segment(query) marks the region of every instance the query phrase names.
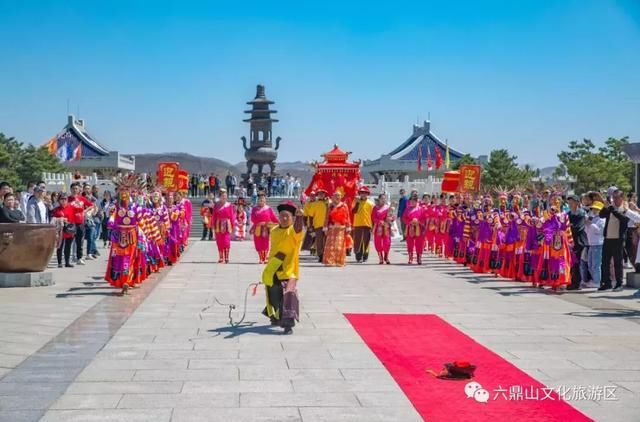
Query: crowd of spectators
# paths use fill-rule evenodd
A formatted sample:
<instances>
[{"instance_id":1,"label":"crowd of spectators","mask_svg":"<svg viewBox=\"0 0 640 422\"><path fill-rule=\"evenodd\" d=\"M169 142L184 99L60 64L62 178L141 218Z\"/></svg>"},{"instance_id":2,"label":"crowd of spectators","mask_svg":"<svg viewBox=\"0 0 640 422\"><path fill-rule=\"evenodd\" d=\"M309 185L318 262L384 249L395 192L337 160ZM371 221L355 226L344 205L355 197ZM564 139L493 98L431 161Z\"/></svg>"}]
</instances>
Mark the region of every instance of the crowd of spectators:
<instances>
[{"instance_id":1,"label":"crowd of spectators","mask_svg":"<svg viewBox=\"0 0 640 422\"><path fill-rule=\"evenodd\" d=\"M102 240L103 248L107 247L110 239L107 227L107 217L114 202L110 191L104 191L100 198L98 186L77 182L71 184L69 194L62 192L48 192L44 181L28 182L26 191L14 190L9 182L0 182L0 197L2 201L0 208L0 223L54 224L57 228L58 234L56 249L57 263L60 268L64 267L71 268L75 265L85 265L85 260L95 259L101 254L97 245L98 240Z\"/></svg>"},{"instance_id":2,"label":"crowd of spectators","mask_svg":"<svg viewBox=\"0 0 640 422\"><path fill-rule=\"evenodd\" d=\"M303 188L301 179L288 173L284 176L274 175L261 175L260 178L249 177L246 181L239 180L237 176L229 172L223 179L217 174L212 173L207 176L204 174L191 174L189 180L189 192L191 197L207 197L210 192L215 198L219 197L220 189L226 189L227 194L231 197L256 197L258 192L265 192L268 197L281 197L296 198L300 196Z\"/></svg>"}]
</instances>

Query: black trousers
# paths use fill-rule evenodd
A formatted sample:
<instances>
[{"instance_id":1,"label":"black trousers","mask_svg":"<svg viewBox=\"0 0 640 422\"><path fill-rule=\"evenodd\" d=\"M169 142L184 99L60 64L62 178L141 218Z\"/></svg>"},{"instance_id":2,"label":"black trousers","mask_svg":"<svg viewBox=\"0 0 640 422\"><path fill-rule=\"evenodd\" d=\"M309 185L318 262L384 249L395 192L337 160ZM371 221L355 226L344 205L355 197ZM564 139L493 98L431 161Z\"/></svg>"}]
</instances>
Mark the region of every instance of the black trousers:
<instances>
[{"instance_id":1,"label":"black trousers","mask_svg":"<svg viewBox=\"0 0 640 422\"><path fill-rule=\"evenodd\" d=\"M205 226L203 226L203 231L202 238L200 239L204 240L208 237L209 241L210 240L214 237L213 236L212 228L208 228Z\"/></svg>"},{"instance_id":2,"label":"black trousers","mask_svg":"<svg viewBox=\"0 0 640 422\"><path fill-rule=\"evenodd\" d=\"M635 257L633 239L635 229L628 229L625 234L624 249L624 262L628 262L634 265Z\"/></svg>"},{"instance_id":3,"label":"black trousers","mask_svg":"<svg viewBox=\"0 0 640 422\"><path fill-rule=\"evenodd\" d=\"M326 236L322 228L318 228L320 229L314 229L316 234L315 239L315 245L316 253L319 258L322 258L324 250Z\"/></svg>"},{"instance_id":4,"label":"black trousers","mask_svg":"<svg viewBox=\"0 0 640 422\"><path fill-rule=\"evenodd\" d=\"M573 250L577 258L575 264L574 262L571 268L571 286L579 287L581 282L581 277L580 268L581 256L585 246L578 245L574 245Z\"/></svg>"},{"instance_id":5,"label":"black trousers","mask_svg":"<svg viewBox=\"0 0 640 422\"><path fill-rule=\"evenodd\" d=\"M293 301L287 295L296 295L293 293L285 293L286 281L278 280L274 274L273 285L270 287L266 287L269 302L272 307L277 310L279 319L275 319L273 316L269 316L273 321L277 321L282 328L295 327L295 322L298 312L298 304L297 299ZM266 307L263 311L264 315L269 317Z\"/></svg>"},{"instance_id":6,"label":"black trousers","mask_svg":"<svg viewBox=\"0 0 640 422\"><path fill-rule=\"evenodd\" d=\"M76 244L76 257L78 260L83 258L83 242L85 235L85 225L83 224L76 224L75 242Z\"/></svg>"},{"instance_id":7,"label":"black trousers","mask_svg":"<svg viewBox=\"0 0 640 422\"><path fill-rule=\"evenodd\" d=\"M362 260L366 261L368 259L370 242L371 238L371 228L364 226L359 226L354 228L353 232L354 240L354 247L356 258L358 261Z\"/></svg>"},{"instance_id":8,"label":"black trousers","mask_svg":"<svg viewBox=\"0 0 640 422\"><path fill-rule=\"evenodd\" d=\"M605 239L603 246L602 275L601 286L612 287L610 267L611 260L613 259L616 284L616 286L622 285L623 281L623 239Z\"/></svg>"},{"instance_id":9,"label":"black trousers","mask_svg":"<svg viewBox=\"0 0 640 422\"><path fill-rule=\"evenodd\" d=\"M62 264L62 257L64 252L65 265L70 263L70 257L71 247L73 243L74 239L72 238L64 238L61 243L60 247L56 249L57 259L58 265Z\"/></svg>"}]
</instances>

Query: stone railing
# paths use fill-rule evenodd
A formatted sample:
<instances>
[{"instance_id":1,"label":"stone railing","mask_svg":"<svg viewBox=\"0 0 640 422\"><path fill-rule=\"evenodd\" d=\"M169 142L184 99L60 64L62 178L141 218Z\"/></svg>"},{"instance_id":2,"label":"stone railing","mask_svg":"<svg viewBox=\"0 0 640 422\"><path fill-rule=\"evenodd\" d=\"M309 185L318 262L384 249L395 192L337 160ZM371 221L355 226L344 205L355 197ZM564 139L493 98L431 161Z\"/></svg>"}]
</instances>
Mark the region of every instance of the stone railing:
<instances>
[{"instance_id":1,"label":"stone railing","mask_svg":"<svg viewBox=\"0 0 640 422\"><path fill-rule=\"evenodd\" d=\"M91 185L97 185L101 193L107 190L111 191L112 195L115 191L115 185L112 180L106 179L99 179L95 172L88 176L83 176L78 179L74 179L73 174L69 172L67 173L45 173L42 174L42 180L46 182L47 191L52 192L62 192L69 193L71 183L76 182L82 183L87 183Z\"/></svg>"}]
</instances>

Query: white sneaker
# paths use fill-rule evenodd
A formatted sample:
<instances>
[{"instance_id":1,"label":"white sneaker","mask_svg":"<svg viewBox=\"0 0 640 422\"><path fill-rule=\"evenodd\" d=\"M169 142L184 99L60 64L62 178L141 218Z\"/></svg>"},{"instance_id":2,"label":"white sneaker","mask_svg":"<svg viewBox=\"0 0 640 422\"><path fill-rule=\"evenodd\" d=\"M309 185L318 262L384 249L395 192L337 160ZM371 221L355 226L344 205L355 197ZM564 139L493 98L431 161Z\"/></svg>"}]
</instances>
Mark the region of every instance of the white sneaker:
<instances>
[{"instance_id":1,"label":"white sneaker","mask_svg":"<svg viewBox=\"0 0 640 422\"><path fill-rule=\"evenodd\" d=\"M86 260L94 260L94 259L91 255L87 255L86 258Z\"/></svg>"},{"instance_id":2,"label":"white sneaker","mask_svg":"<svg viewBox=\"0 0 640 422\"><path fill-rule=\"evenodd\" d=\"M77 260L76 264L79 265L85 265L85 261L82 259L78 259L80 260Z\"/></svg>"}]
</instances>

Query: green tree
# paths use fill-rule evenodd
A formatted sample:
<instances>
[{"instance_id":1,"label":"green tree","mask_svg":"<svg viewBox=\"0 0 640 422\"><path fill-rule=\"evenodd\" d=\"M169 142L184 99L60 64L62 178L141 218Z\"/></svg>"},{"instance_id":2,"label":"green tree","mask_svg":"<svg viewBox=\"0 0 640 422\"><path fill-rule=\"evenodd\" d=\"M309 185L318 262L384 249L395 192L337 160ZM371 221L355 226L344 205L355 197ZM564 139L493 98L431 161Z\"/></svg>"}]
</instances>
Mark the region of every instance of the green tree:
<instances>
[{"instance_id":1,"label":"green tree","mask_svg":"<svg viewBox=\"0 0 640 422\"><path fill-rule=\"evenodd\" d=\"M22 150L22 154L17 171L20 180L25 184L30 180L37 181L42 178L42 173L47 172L57 173L65 171L59 160L56 156L50 154L46 147L37 147L30 145Z\"/></svg>"},{"instance_id":2,"label":"green tree","mask_svg":"<svg viewBox=\"0 0 640 422\"><path fill-rule=\"evenodd\" d=\"M6 181L15 186L20 185L20 179L16 171L17 162L20 152L20 144L13 138L8 138L2 133L0 133L0 181Z\"/></svg>"},{"instance_id":3,"label":"green tree","mask_svg":"<svg viewBox=\"0 0 640 422\"><path fill-rule=\"evenodd\" d=\"M579 193L594 190L602 190L613 184L624 190L629 191L633 185L633 164L622 150L622 146L628 143L628 137L619 139L610 138L605 142L604 146L599 148L588 138L581 141L571 141L568 146L568 150L559 152L558 157L568 174L576 178L574 189Z\"/></svg>"},{"instance_id":4,"label":"green tree","mask_svg":"<svg viewBox=\"0 0 640 422\"><path fill-rule=\"evenodd\" d=\"M528 184L530 180L535 174L535 170L528 165L521 169L516 162L518 156L512 156L505 148L491 151L487 164L484 166L482 176L482 184L485 188L490 189L498 187L511 188Z\"/></svg>"},{"instance_id":5,"label":"green tree","mask_svg":"<svg viewBox=\"0 0 640 422\"><path fill-rule=\"evenodd\" d=\"M46 147L36 147L32 145L25 146L13 137L7 137L2 133L0 133L0 180L10 182L15 188L24 189L29 181L36 181L42 178L42 172L63 172L65 169L60 163L57 157L50 155Z\"/></svg>"},{"instance_id":6,"label":"green tree","mask_svg":"<svg viewBox=\"0 0 640 422\"><path fill-rule=\"evenodd\" d=\"M459 170L460 166L462 165L473 164L477 164L475 159L469 154L465 154L461 156L462 157L451 164L451 169L454 170Z\"/></svg>"},{"instance_id":7,"label":"green tree","mask_svg":"<svg viewBox=\"0 0 640 422\"><path fill-rule=\"evenodd\" d=\"M567 172L567 170L564 164L559 164L553 171L552 176L557 179L557 178L566 176Z\"/></svg>"},{"instance_id":8,"label":"green tree","mask_svg":"<svg viewBox=\"0 0 640 422\"><path fill-rule=\"evenodd\" d=\"M522 179L522 184L527 184L532 178L537 176L538 174L539 176L539 169L535 169L529 164L525 164L521 169L522 174L521 174L520 178Z\"/></svg>"}]
</instances>

